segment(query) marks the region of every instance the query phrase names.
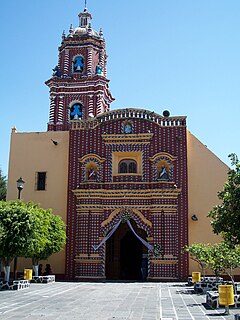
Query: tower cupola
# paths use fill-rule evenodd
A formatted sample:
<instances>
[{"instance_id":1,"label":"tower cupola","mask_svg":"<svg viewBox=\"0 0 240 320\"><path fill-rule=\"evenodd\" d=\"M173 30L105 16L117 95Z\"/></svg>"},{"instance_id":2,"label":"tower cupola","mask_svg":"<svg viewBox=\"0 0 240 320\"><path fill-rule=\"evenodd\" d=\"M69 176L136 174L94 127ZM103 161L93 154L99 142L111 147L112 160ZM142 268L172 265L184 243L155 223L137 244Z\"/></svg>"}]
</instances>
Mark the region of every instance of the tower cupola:
<instances>
[{"instance_id":1,"label":"tower cupola","mask_svg":"<svg viewBox=\"0 0 240 320\"><path fill-rule=\"evenodd\" d=\"M88 11L86 7L83 12L79 13L79 27L86 27L91 23L92 17L90 13Z\"/></svg>"}]
</instances>

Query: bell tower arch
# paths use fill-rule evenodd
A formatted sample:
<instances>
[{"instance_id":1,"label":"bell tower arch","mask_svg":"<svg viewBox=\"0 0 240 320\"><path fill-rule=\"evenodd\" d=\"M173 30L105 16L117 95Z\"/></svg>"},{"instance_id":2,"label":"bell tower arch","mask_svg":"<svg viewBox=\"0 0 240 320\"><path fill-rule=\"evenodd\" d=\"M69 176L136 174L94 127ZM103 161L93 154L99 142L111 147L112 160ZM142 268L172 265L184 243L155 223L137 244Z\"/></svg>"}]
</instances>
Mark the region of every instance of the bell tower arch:
<instances>
[{"instance_id":1,"label":"bell tower arch","mask_svg":"<svg viewBox=\"0 0 240 320\"><path fill-rule=\"evenodd\" d=\"M83 12L79 13L79 25L75 28L71 25L67 36L63 31L61 44L59 48L58 63L53 72L52 76L46 83L50 90L50 110L48 127L48 131L58 131L69 130L71 121L76 120L86 120L105 112L109 111L111 103L114 99L111 94L108 86L109 82L107 78L107 58L105 41L102 30L98 32L93 29L91 24L92 16L86 7Z\"/></svg>"}]
</instances>

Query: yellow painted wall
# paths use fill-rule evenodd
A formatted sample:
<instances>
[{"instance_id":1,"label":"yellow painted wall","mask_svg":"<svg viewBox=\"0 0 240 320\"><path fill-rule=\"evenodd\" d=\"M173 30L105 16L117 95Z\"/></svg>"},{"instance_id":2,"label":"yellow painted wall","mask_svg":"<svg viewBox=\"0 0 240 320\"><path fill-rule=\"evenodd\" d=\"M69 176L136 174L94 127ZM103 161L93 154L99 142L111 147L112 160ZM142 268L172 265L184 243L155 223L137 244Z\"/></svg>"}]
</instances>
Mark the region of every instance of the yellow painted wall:
<instances>
[{"instance_id":1,"label":"yellow painted wall","mask_svg":"<svg viewBox=\"0 0 240 320\"><path fill-rule=\"evenodd\" d=\"M227 179L227 175L228 167L215 155L193 135L189 131L187 135L188 151L188 175L189 219L189 244L200 242L205 243L216 243L222 240L214 234L210 225L210 221L207 217L208 212L216 205L220 203L216 194L223 189L223 186ZM191 271L199 271L199 267L190 259L189 271L191 275ZM191 217L194 213L198 216L198 221L192 221Z\"/></svg>"},{"instance_id":2,"label":"yellow painted wall","mask_svg":"<svg viewBox=\"0 0 240 320\"><path fill-rule=\"evenodd\" d=\"M60 215L66 224L67 206L68 161L69 139L69 132L65 131L50 132L18 133L13 128L11 137L8 182L7 200L13 200L17 198L18 192L16 185L16 181L21 175L25 182L21 197L24 201L33 201L40 204L42 208L52 208L54 213ZM65 249L49 258L47 262L45 260L42 264L50 263L53 267L53 272L57 274L65 274ZM42 172L46 172L46 191L36 191L36 172ZM18 271L31 267L31 261L20 259L18 266ZM58 145L54 145L51 139L58 142Z\"/></svg>"}]
</instances>

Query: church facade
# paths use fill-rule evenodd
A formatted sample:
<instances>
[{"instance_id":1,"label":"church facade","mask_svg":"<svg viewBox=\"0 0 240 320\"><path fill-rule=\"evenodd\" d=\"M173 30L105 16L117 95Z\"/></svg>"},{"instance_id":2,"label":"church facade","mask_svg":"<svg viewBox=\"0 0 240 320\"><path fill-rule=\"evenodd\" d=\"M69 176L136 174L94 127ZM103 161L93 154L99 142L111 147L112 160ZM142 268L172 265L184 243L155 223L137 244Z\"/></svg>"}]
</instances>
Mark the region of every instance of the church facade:
<instances>
[{"instance_id":1,"label":"church facade","mask_svg":"<svg viewBox=\"0 0 240 320\"><path fill-rule=\"evenodd\" d=\"M186 116L172 116L166 109L162 115L143 109L127 108L110 111L110 104L114 99L111 94L107 77L107 53L102 31L96 32L91 25L92 16L86 8L79 15L79 26L75 28L71 26L68 35L63 34L59 50L58 65L54 68L52 77L46 83L50 91L50 113L47 133L17 133L15 128L12 132L9 168L8 200L15 198L15 182L20 174L26 182L23 193L24 200L38 201L43 207L52 207L55 213L62 216L67 226L67 245L64 251L50 258L54 272L60 277L71 280L97 279L122 280L185 280L193 268L186 255L182 251L183 246L202 239L202 242L214 242L217 238L212 234L209 222L206 217L207 213L217 202L217 192L221 189L226 177L227 167L187 130ZM202 174L199 169L204 163L205 168L215 168ZM206 186L205 174L209 184ZM24 155L26 160L19 161Z\"/></svg>"},{"instance_id":2,"label":"church facade","mask_svg":"<svg viewBox=\"0 0 240 320\"><path fill-rule=\"evenodd\" d=\"M186 256L182 254L182 247L188 243L187 229L188 219L188 201L186 135L186 125L185 118L179 117L174 118L162 117L156 114L150 114L144 110L134 109L125 109L108 112L89 120L79 120L71 122L70 139L68 199L68 241L67 252L74 248L73 254L67 255L67 274L72 278L76 273L82 276L120 278L131 279L137 275L132 273L132 267L140 275L141 268L146 264L149 278L167 277L170 273L174 278L185 278L188 273ZM137 234L151 245L159 249L159 254L155 256L153 251L149 252L139 240L134 241L136 237L130 229L124 226L128 220L132 221L132 226ZM122 223L108 241L95 252L93 245L98 244L103 236L107 235L121 219ZM81 234L81 241L76 242L75 234Z\"/></svg>"}]
</instances>

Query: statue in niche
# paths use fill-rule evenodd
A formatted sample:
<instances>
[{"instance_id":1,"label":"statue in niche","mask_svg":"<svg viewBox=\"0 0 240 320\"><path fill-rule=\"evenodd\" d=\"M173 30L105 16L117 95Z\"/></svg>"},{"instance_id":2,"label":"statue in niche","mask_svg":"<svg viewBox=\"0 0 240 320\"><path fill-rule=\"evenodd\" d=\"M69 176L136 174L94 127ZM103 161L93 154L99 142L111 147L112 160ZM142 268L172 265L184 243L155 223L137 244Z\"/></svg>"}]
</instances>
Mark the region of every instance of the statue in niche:
<instances>
[{"instance_id":1,"label":"statue in niche","mask_svg":"<svg viewBox=\"0 0 240 320\"><path fill-rule=\"evenodd\" d=\"M58 77L60 77L60 70L58 66L56 66L53 70L52 68L53 72L53 76Z\"/></svg>"},{"instance_id":2,"label":"statue in niche","mask_svg":"<svg viewBox=\"0 0 240 320\"><path fill-rule=\"evenodd\" d=\"M103 66L97 65L96 68L96 74L98 75L102 75L103 74L102 67Z\"/></svg>"},{"instance_id":3,"label":"statue in niche","mask_svg":"<svg viewBox=\"0 0 240 320\"><path fill-rule=\"evenodd\" d=\"M82 73L83 71L84 64L83 61L83 57L79 56L75 58L74 61L73 66L73 70L74 72L78 72Z\"/></svg>"},{"instance_id":4,"label":"statue in niche","mask_svg":"<svg viewBox=\"0 0 240 320\"><path fill-rule=\"evenodd\" d=\"M96 171L95 171L93 166L92 165L88 171L88 180L91 180L89 181L94 180L92 181L96 180L97 176Z\"/></svg>"},{"instance_id":5,"label":"statue in niche","mask_svg":"<svg viewBox=\"0 0 240 320\"><path fill-rule=\"evenodd\" d=\"M162 165L160 170L159 173L158 179L161 180L169 180L169 175L167 170L165 166L163 165Z\"/></svg>"}]
</instances>

